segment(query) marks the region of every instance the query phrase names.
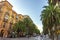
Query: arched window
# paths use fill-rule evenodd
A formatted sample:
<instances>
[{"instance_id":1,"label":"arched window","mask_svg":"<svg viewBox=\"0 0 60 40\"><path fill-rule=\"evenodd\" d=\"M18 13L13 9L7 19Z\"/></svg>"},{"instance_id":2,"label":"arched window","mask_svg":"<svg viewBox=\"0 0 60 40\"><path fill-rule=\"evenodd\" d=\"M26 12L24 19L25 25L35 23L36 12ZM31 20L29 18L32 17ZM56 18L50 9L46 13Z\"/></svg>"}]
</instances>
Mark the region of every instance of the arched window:
<instances>
[{"instance_id":1,"label":"arched window","mask_svg":"<svg viewBox=\"0 0 60 40\"><path fill-rule=\"evenodd\" d=\"M9 16L7 15L5 15L5 19L8 19Z\"/></svg>"},{"instance_id":2,"label":"arched window","mask_svg":"<svg viewBox=\"0 0 60 40\"><path fill-rule=\"evenodd\" d=\"M7 11L4 17L4 22L7 22L9 17L9 13Z\"/></svg>"},{"instance_id":3,"label":"arched window","mask_svg":"<svg viewBox=\"0 0 60 40\"><path fill-rule=\"evenodd\" d=\"M11 29L13 23L10 23L10 25L9 29Z\"/></svg>"}]
</instances>

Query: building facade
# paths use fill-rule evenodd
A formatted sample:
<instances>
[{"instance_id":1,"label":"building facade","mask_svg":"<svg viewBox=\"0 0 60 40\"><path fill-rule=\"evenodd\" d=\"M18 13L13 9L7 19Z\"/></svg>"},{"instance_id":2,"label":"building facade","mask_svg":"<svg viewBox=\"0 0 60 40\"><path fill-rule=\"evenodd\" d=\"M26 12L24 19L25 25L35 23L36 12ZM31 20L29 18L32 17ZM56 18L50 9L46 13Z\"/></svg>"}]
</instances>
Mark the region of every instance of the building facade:
<instances>
[{"instance_id":1,"label":"building facade","mask_svg":"<svg viewBox=\"0 0 60 40\"><path fill-rule=\"evenodd\" d=\"M2 33L2 35L0 35L0 36L5 37L7 37L8 33L8 29L9 30L12 28L13 24L19 21L19 20L23 21L22 20L24 16L20 14L17 14L12 8L13 6L6 0L3 1L3 0L0 2L0 33Z\"/></svg>"}]
</instances>

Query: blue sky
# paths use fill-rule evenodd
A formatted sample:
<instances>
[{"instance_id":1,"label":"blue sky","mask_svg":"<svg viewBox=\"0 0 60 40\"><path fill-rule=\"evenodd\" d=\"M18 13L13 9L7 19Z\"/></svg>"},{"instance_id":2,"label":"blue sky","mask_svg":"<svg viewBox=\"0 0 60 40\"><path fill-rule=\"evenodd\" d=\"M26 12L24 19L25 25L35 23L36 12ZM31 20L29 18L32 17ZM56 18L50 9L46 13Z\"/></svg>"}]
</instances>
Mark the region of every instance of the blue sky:
<instances>
[{"instance_id":1,"label":"blue sky","mask_svg":"<svg viewBox=\"0 0 60 40\"><path fill-rule=\"evenodd\" d=\"M8 0L13 6L13 10L15 10L18 14L29 15L33 21L37 26L40 30L41 31L42 31L42 27L43 27L42 23L40 19L41 11L43 10L43 6L47 5L47 0Z\"/></svg>"}]
</instances>

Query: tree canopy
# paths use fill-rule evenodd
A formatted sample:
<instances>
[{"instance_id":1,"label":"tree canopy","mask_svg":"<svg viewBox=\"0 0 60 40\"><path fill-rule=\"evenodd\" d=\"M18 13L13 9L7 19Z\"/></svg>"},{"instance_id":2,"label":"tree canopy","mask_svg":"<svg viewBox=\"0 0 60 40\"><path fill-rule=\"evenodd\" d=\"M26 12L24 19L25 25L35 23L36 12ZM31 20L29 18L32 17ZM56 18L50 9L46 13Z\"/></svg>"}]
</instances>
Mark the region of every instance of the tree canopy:
<instances>
[{"instance_id":1,"label":"tree canopy","mask_svg":"<svg viewBox=\"0 0 60 40\"><path fill-rule=\"evenodd\" d=\"M49 1L49 5L48 6L44 6L44 8L41 15L41 18L43 26L43 31L46 35L48 32L47 30L49 30L47 29L52 30L53 26L56 30L56 28L60 23L60 8L58 6L54 6L52 2L51 1L51 0Z\"/></svg>"},{"instance_id":2,"label":"tree canopy","mask_svg":"<svg viewBox=\"0 0 60 40\"><path fill-rule=\"evenodd\" d=\"M21 32L25 33L29 35L33 35L33 33L40 34L40 32L36 25L34 24L30 17L26 17L26 19L25 17L23 21L18 21L18 22L14 24L13 29L15 31L18 33Z\"/></svg>"}]
</instances>

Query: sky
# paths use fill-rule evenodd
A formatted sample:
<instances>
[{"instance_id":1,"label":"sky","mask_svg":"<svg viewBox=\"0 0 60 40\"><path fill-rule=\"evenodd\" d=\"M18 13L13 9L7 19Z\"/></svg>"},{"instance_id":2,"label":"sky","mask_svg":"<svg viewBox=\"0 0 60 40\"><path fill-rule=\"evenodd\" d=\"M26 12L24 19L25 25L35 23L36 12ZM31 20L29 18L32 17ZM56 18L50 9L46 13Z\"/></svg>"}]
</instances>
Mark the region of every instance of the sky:
<instances>
[{"instance_id":1,"label":"sky","mask_svg":"<svg viewBox=\"0 0 60 40\"><path fill-rule=\"evenodd\" d=\"M29 15L30 17L37 26L40 31L42 32L43 29L41 28L43 27L42 22L40 19L41 18L40 14L41 16L41 11L43 10L43 6L47 5L47 0L8 0L10 3L11 4L13 5L13 10L17 12L18 14Z\"/></svg>"}]
</instances>

